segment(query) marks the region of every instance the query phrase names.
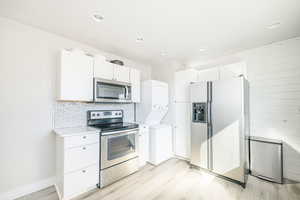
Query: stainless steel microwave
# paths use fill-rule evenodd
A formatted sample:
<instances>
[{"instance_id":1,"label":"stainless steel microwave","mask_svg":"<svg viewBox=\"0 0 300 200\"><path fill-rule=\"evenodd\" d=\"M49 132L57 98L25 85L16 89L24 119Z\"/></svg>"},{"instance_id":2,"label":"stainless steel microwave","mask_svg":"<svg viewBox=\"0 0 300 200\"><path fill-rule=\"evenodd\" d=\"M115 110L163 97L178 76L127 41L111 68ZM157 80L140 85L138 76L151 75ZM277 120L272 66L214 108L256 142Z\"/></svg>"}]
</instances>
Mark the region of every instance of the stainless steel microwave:
<instances>
[{"instance_id":1,"label":"stainless steel microwave","mask_svg":"<svg viewBox=\"0 0 300 200\"><path fill-rule=\"evenodd\" d=\"M131 84L129 83L122 82L111 80L107 80L98 78L94 78L94 101L97 102L113 102L126 103L130 103L132 102L131 93Z\"/></svg>"}]
</instances>

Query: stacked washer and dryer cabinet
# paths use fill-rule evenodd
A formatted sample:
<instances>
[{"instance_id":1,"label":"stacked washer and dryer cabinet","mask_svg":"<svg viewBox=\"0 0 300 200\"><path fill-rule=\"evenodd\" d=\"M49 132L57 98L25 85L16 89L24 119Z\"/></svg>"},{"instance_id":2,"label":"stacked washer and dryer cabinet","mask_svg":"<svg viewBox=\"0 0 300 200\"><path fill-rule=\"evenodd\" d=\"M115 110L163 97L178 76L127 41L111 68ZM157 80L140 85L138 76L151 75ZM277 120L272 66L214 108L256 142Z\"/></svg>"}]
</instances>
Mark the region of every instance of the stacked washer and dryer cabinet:
<instances>
[{"instance_id":1,"label":"stacked washer and dryer cabinet","mask_svg":"<svg viewBox=\"0 0 300 200\"><path fill-rule=\"evenodd\" d=\"M147 80L142 83L141 103L139 106L139 112L140 118L143 124L149 126L149 159L148 161L152 164L157 165L169 159L173 156L172 147L172 129L171 125L161 124L161 121L168 112L168 103L169 105L168 96L168 84L166 83L154 80Z\"/></svg>"}]
</instances>

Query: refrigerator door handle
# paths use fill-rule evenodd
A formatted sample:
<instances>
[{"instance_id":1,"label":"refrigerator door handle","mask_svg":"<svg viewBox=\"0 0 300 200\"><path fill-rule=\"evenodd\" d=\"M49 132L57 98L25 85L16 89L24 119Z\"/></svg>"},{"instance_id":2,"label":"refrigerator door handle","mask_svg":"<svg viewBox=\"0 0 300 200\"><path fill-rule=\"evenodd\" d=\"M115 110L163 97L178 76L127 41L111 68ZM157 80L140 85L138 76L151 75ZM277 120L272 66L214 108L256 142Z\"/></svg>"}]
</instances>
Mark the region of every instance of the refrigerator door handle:
<instances>
[{"instance_id":1,"label":"refrigerator door handle","mask_svg":"<svg viewBox=\"0 0 300 200\"><path fill-rule=\"evenodd\" d=\"M207 146L207 150L208 156L207 154L208 162L208 169L212 170L212 116L211 112L212 98L212 82L207 82L207 139L208 137Z\"/></svg>"}]
</instances>

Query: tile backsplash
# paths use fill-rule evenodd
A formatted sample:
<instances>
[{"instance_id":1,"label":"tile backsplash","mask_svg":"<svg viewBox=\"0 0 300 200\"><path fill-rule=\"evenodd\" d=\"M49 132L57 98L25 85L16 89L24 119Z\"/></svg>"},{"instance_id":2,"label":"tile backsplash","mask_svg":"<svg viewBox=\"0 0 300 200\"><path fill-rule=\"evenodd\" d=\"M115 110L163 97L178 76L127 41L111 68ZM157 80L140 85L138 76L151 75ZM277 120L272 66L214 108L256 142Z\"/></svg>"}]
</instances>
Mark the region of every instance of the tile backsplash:
<instances>
[{"instance_id":1,"label":"tile backsplash","mask_svg":"<svg viewBox=\"0 0 300 200\"><path fill-rule=\"evenodd\" d=\"M68 102L56 102L55 104L54 115L54 128L63 128L70 127L85 126L87 122L87 111L90 110L116 110L120 109L124 111L124 121L129 122L133 122L134 120L134 104L100 104L88 103Z\"/></svg>"}]
</instances>

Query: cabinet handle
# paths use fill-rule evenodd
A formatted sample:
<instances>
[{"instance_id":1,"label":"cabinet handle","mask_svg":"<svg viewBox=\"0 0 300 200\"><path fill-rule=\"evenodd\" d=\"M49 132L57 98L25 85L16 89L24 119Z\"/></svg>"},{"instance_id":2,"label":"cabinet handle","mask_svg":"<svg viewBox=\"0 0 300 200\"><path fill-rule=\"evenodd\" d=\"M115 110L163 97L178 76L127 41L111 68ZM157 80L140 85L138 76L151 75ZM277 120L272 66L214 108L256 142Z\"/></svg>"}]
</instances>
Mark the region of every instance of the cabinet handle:
<instances>
[{"instance_id":1,"label":"cabinet handle","mask_svg":"<svg viewBox=\"0 0 300 200\"><path fill-rule=\"evenodd\" d=\"M83 139L86 139L86 136L83 136Z\"/></svg>"},{"instance_id":2,"label":"cabinet handle","mask_svg":"<svg viewBox=\"0 0 300 200\"><path fill-rule=\"evenodd\" d=\"M83 173L87 172L85 171L87 170L82 170Z\"/></svg>"}]
</instances>

